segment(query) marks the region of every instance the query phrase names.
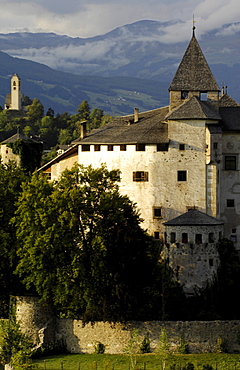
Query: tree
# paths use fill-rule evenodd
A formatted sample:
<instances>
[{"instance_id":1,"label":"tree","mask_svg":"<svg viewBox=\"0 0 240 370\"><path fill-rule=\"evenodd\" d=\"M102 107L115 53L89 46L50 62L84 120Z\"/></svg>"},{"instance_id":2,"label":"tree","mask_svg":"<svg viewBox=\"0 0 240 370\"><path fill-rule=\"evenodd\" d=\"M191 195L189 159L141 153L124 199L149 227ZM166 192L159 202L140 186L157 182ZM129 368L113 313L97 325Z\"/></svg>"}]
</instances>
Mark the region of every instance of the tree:
<instances>
[{"instance_id":1,"label":"tree","mask_svg":"<svg viewBox=\"0 0 240 370\"><path fill-rule=\"evenodd\" d=\"M152 266L157 264L155 245L140 227L140 219L135 207L127 197L120 195L117 183L119 179L118 171L108 171L103 165L100 169L78 166L69 171L65 171L57 185L49 183L42 177L33 176L31 182L25 184L16 214L15 223L17 229L19 261L17 271L29 289L33 285L43 301L51 301L63 315L77 317L82 314L85 321L103 320L108 321L116 321L138 318L138 312L144 304L142 294L149 282L147 275L151 276Z\"/></svg>"},{"instance_id":2,"label":"tree","mask_svg":"<svg viewBox=\"0 0 240 370\"><path fill-rule=\"evenodd\" d=\"M89 117L90 121L89 128L91 129L100 127L102 122L102 119L104 115L103 111L99 108L94 108L96 109L93 109Z\"/></svg>"},{"instance_id":3,"label":"tree","mask_svg":"<svg viewBox=\"0 0 240 370\"><path fill-rule=\"evenodd\" d=\"M39 121L43 118L44 114L44 108L39 99L34 98L32 102L32 104L27 106L27 114L28 118L31 122L35 123Z\"/></svg>"},{"instance_id":4,"label":"tree","mask_svg":"<svg viewBox=\"0 0 240 370\"><path fill-rule=\"evenodd\" d=\"M16 202L21 192L21 184L28 179L21 168L17 167L15 163L11 162L6 165L0 164L0 256L1 254L0 263L0 282L1 286L0 295L0 317L7 317L8 313L9 297L10 294L16 294L21 286L18 277L14 273L16 266L16 241L15 228L10 219L13 217L16 210Z\"/></svg>"},{"instance_id":5,"label":"tree","mask_svg":"<svg viewBox=\"0 0 240 370\"><path fill-rule=\"evenodd\" d=\"M79 106L77 110L77 111L79 114L79 118L82 120L88 120L90 115L90 108L88 103L85 99Z\"/></svg>"}]
</instances>

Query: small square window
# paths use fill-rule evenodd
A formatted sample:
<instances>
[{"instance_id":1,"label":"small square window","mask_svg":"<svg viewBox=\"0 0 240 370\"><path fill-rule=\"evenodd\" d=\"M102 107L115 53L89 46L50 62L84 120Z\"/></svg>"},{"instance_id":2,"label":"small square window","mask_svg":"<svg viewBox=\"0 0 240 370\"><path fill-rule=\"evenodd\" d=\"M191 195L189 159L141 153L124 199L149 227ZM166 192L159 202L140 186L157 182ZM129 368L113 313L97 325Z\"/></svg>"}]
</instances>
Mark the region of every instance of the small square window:
<instances>
[{"instance_id":1,"label":"small square window","mask_svg":"<svg viewBox=\"0 0 240 370\"><path fill-rule=\"evenodd\" d=\"M213 259L211 259L213 258L209 259L209 266L212 267L213 267Z\"/></svg>"},{"instance_id":2,"label":"small square window","mask_svg":"<svg viewBox=\"0 0 240 370\"><path fill-rule=\"evenodd\" d=\"M82 151L90 151L90 145L83 144L82 147Z\"/></svg>"},{"instance_id":3,"label":"small square window","mask_svg":"<svg viewBox=\"0 0 240 370\"><path fill-rule=\"evenodd\" d=\"M157 208L153 208L153 217L156 218L162 218L162 211L161 207L155 207Z\"/></svg>"},{"instance_id":4,"label":"small square window","mask_svg":"<svg viewBox=\"0 0 240 370\"><path fill-rule=\"evenodd\" d=\"M185 150L185 144L179 144L179 150L183 150L181 151Z\"/></svg>"},{"instance_id":5,"label":"small square window","mask_svg":"<svg viewBox=\"0 0 240 370\"><path fill-rule=\"evenodd\" d=\"M136 151L145 151L145 144L137 144L136 147Z\"/></svg>"},{"instance_id":6,"label":"small square window","mask_svg":"<svg viewBox=\"0 0 240 370\"><path fill-rule=\"evenodd\" d=\"M138 172L133 172L133 181L141 182L145 182L148 181L148 172L140 171L136 171Z\"/></svg>"},{"instance_id":7,"label":"small square window","mask_svg":"<svg viewBox=\"0 0 240 370\"><path fill-rule=\"evenodd\" d=\"M158 144L157 145L157 151L168 151L168 148L169 144L167 143L160 143Z\"/></svg>"},{"instance_id":8,"label":"small square window","mask_svg":"<svg viewBox=\"0 0 240 370\"><path fill-rule=\"evenodd\" d=\"M113 151L113 145L108 145L107 148L108 151Z\"/></svg>"},{"instance_id":9,"label":"small square window","mask_svg":"<svg viewBox=\"0 0 240 370\"><path fill-rule=\"evenodd\" d=\"M236 231L236 229L232 229L232 233L235 234L236 234L237 229Z\"/></svg>"},{"instance_id":10,"label":"small square window","mask_svg":"<svg viewBox=\"0 0 240 370\"><path fill-rule=\"evenodd\" d=\"M178 181L187 181L187 171L178 171L177 177L178 175Z\"/></svg>"},{"instance_id":11,"label":"small square window","mask_svg":"<svg viewBox=\"0 0 240 370\"><path fill-rule=\"evenodd\" d=\"M208 242L210 243L214 243L214 232L213 234L212 232L208 234Z\"/></svg>"},{"instance_id":12,"label":"small square window","mask_svg":"<svg viewBox=\"0 0 240 370\"><path fill-rule=\"evenodd\" d=\"M202 244L202 234L196 234L195 239L196 244Z\"/></svg>"},{"instance_id":13,"label":"small square window","mask_svg":"<svg viewBox=\"0 0 240 370\"><path fill-rule=\"evenodd\" d=\"M160 233L158 232L154 232L154 239L160 239Z\"/></svg>"},{"instance_id":14,"label":"small square window","mask_svg":"<svg viewBox=\"0 0 240 370\"><path fill-rule=\"evenodd\" d=\"M121 144L120 147L120 151L126 151L126 144Z\"/></svg>"},{"instance_id":15,"label":"small square window","mask_svg":"<svg viewBox=\"0 0 240 370\"><path fill-rule=\"evenodd\" d=\"M236 170L237 168L237 157L232 155L233 156L225 156L225 170Z\"/></svg>"},{"instance_id":16,"label":"small square window","mask_svg":"<svg viewBox=\"0 0 240 370\"><path fill-rule=\"evenodd\" d=\"M94 151L100 151L101 150L101 146L97 144L98 145L94 145Z\"/></svg>"},{"instance_id":17,"label":"small square window","mask_svg":"<svg viewBox=\"0 0 240 370\"><path fill-rule=\"evenodd\" d=\"M171 232L170 235L170 240L171 244L175 243L176 241L176 233L175 232Z\"/></svg>"},{"instance_id":18,"label":"small square window","mask_svg":"<svg viewBox=\"0 0 240 370\"><path fill-rule=\"evenodd\" d=\"M182 233L182 243L186 244L187 242L188 244L188 234L186 233Z\"/></svg>"},{"instance_id":19,"label":"small square window","mask_svg":"<svg viewBox=\"0 0 240 370\"><path fill-rule=\"evenodd\" d=\"M231 235L230 240L235 243L236 241L237 243L237 236L235 235Z\"/></svg>"},{"instance_id":20,"label":"small square window","mask_svg":"<svg viewBox=\"0 0 240 370\"><path fill-rule=\"evenodd\" d=\"M213 142L213 148L214 150L218 149L218 142Z\"/></svg>"},{"instance_id":21,"label":"small square window","mask_svg":"<svg viewBox=\"0 0 240 370\"><path fill-rule=\"evenodd\" d=\"M235 205L234 199L227 199L227 207L229 208L233 208Z\"/></svg>"}]
</instances>

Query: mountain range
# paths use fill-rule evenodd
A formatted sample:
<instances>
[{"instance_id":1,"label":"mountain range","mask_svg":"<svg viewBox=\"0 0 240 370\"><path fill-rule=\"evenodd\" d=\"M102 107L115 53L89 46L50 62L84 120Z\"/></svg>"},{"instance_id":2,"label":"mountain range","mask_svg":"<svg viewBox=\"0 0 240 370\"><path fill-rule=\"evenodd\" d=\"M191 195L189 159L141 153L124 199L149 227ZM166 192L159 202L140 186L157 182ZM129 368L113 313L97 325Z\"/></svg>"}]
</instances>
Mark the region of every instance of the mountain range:
<instances>
[{"instance_id":1,"label":"mountain range","mask_svg":"<svg viewBox=\"0 0 240 370\"><path fill-rule=\"evenodd\" d=\"M139 107L140 111L151 109L168 104L168 87L186 48L188 41L182 42L167 42L165 37L168 27L179 24L179 20L164 22L144 20L120 27L104 35L84 39L58 35L51 33L22 33L0 34L0 80L1 84L0 97L4 103L4 98L9 89L9 78L14 73L18 73L22 80L23 93L31 98L35 97L39 98L46 108L50 107L60 113L65 112L74 113L82 100L88 100L92 108L102 108L104 112L112 115L127 114L131 113L134 107ZM235 100L240 101L240 89L239 85L240 71L240 49L239 45L240 23L226 25L201 35L199 42L220 88L223 84L228 86L228 92Z\"/></svg>"}]
</instances>

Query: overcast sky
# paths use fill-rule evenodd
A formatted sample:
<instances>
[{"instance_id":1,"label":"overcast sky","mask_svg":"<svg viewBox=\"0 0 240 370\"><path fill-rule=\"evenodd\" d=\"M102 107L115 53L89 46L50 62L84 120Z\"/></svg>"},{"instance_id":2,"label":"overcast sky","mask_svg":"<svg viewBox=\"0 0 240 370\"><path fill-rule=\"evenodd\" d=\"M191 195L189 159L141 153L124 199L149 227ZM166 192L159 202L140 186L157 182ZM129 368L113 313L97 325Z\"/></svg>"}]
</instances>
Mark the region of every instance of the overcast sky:
<instances>
[{"instance_id":1,"label":"overcast sky","mask_svg":"<svg viewBox=\"0 0 240 370\"><path fill-rule=\"evenodd\" d=\"M23 0L0 0L0 33L7 33L19 31L40 32L54 32L59 34L63 34L75 37L89 37L104 34L119 26L145 19L164 21L175 19L179 19L185 22L178 29L176 26L170 27L166 36L166 42L189 38L189 29L191 29L191 24L193 13L195 16L198 37L206 31L220 26L224 24L240 21L240 0ZM228 32L235 32L231 28Z\"/></svg>"}]
</instances>

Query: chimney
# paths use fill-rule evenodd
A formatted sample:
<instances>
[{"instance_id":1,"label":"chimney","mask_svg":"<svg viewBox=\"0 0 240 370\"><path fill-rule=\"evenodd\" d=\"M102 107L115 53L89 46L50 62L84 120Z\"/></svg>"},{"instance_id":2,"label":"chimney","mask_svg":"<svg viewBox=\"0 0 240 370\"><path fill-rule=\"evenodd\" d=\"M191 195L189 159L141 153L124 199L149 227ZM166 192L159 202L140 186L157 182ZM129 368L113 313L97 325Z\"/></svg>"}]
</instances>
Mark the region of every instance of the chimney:
<instances>
[{"instance_id":1,"label":"chimney","mask_svg":"<svg viewBox=\"0 0 240 370\"><path fill-rule=\"evenodd\" d=\"M134 123L137 123L139 120L139 109L138 108L134 108Z\"/></svg>"},{"instance_id":2,"label":"chimney","mask_svg":"<svg viewBox=\"0 0 240 370\"><path fill-rule=\"evenodd\" d=\"M87 121L83 121L79 124L81 125L80 134L80 138L81 140L85 138L86 136L86 127Z\"/></svg>"}]
</instances>

